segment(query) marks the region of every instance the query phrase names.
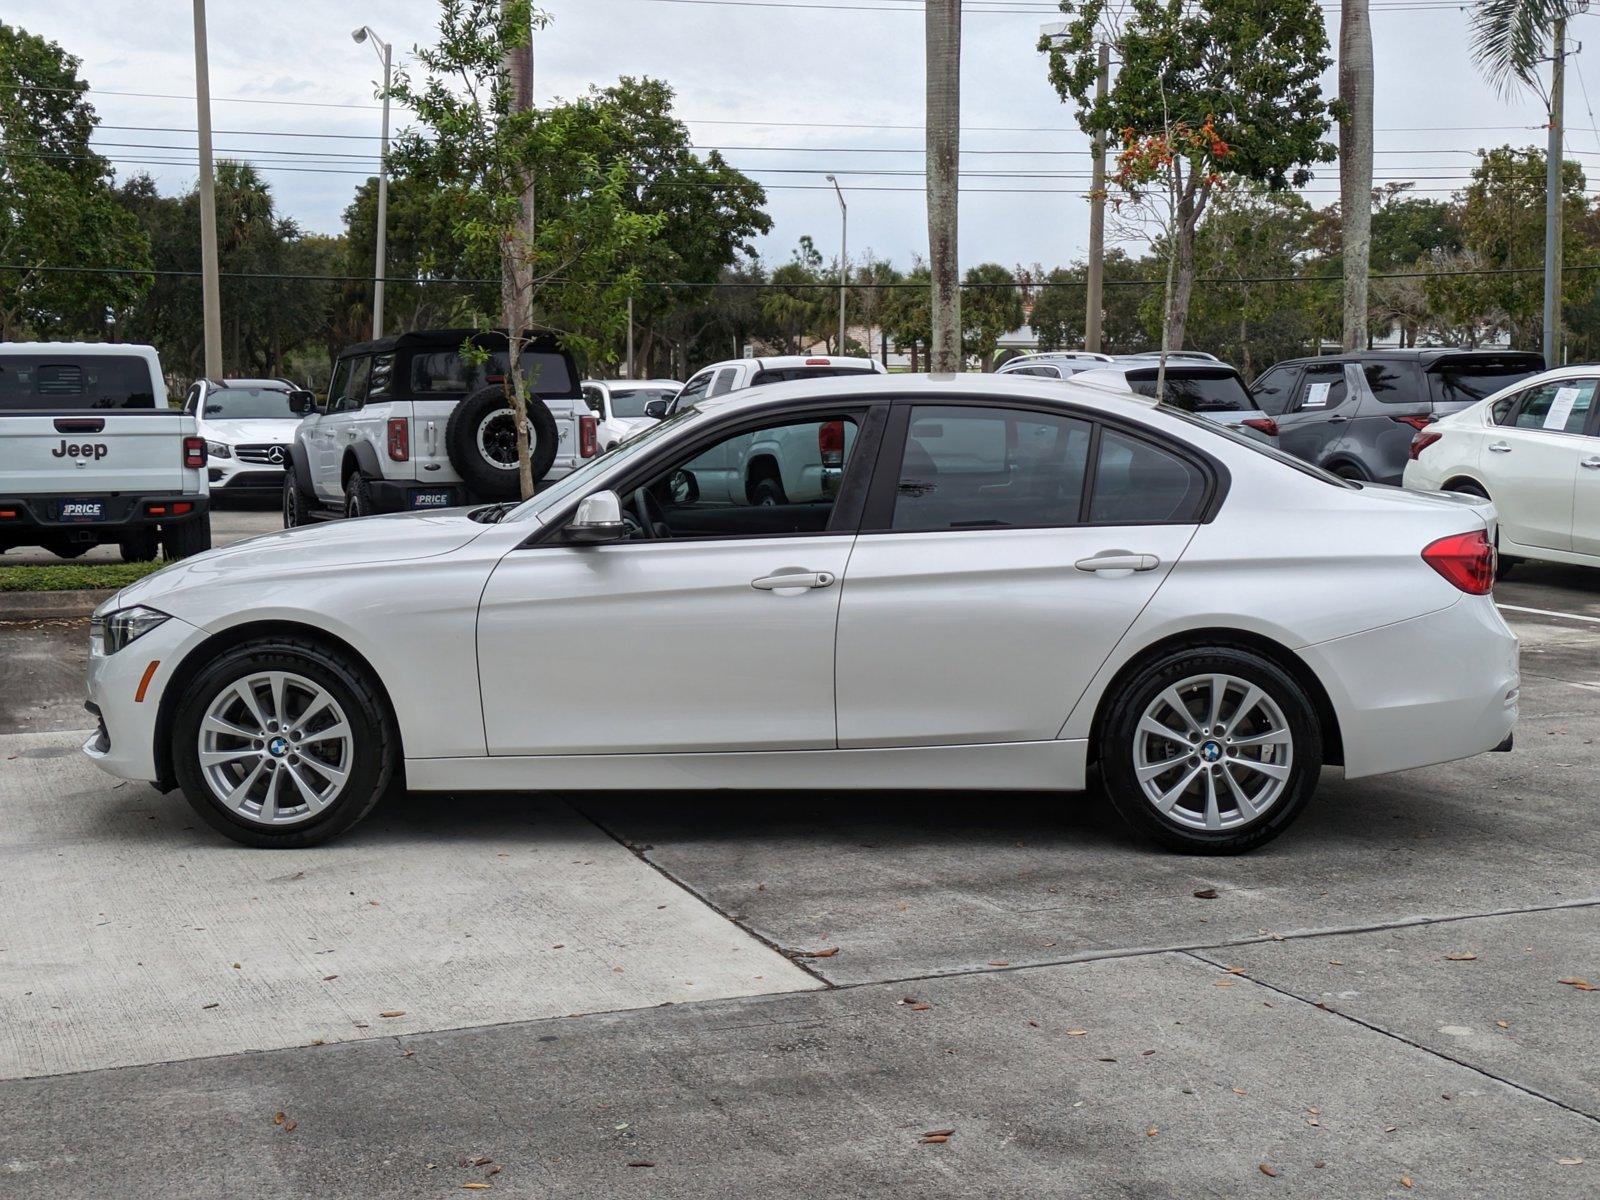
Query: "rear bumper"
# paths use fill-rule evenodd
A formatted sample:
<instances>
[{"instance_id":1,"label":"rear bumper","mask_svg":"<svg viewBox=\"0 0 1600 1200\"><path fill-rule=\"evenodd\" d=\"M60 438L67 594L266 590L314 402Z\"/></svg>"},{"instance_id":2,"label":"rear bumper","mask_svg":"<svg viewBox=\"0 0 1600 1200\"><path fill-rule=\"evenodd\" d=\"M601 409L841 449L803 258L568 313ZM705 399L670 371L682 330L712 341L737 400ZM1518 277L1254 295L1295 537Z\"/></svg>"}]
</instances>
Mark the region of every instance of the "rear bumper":
<instances>
[{"instance_id":1,"label":"rear bumper","mask_svg":"<svg viewBox=\"0 0 1600 1200\"><path fill-rule=\"evenodd\" d=\"M180 493L108 494L0 496L0 547L57 543L97 543L115 540L133 530L183 523L205 516L209 506L209 495ZM63 502L98 502L101 506L101 515L94 519L76 519L62 511ZM180 513L174 513L174 508L188 506Z\"/></svg>"},{"instance_id":2,"label":"rear bumper","mask_svg":"<svg viewBox=\"0 0 1600 1200\"><path fill-rule=\"evenodd\" d=\"M465 486L459 483L443 483L432 486L414 481L396 481L375 479L368 482L374 509L379 512L398 512L447 508L474 503L476 499Z\"/></svg>"},{"instance_id":3,"label":"rear bumper","mask_svg":"<svg viewBox=\"0 0 1600 1200\"><path fill-rule=\"evenodd\" d=\"M1508 741L1516 721L1519 685L1518 642L1489 597L1466 596L1446 610L1301 649L1300 654L1326 687L1340 724L1347 779L1442 763L1495 749Z\"/></svg>"}]
</instances>

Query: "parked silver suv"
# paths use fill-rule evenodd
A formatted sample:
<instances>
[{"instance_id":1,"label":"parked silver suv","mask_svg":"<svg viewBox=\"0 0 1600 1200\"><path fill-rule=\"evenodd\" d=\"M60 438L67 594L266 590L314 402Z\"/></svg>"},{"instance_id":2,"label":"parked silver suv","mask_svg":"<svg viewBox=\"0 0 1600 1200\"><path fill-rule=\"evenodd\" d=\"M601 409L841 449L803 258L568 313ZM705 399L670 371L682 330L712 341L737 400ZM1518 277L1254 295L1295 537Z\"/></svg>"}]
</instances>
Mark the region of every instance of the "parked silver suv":
<instances>
[{"instance_id":1,"label":"parked silver suv","mask_svg":"<svg viewBox=\"0 0 1600 1200\"><path fill-rule=\"evenodd\" d=\"M1291 360L1275 365L1259 375L1249 390L1259 409L1276 420L1281 450L1349 479L1400 484L1413 435L1439 417L1450 414L1543 369L1540 355L1515 350L1428 349L1371 351Z\"/></svg>"}]
</instances>

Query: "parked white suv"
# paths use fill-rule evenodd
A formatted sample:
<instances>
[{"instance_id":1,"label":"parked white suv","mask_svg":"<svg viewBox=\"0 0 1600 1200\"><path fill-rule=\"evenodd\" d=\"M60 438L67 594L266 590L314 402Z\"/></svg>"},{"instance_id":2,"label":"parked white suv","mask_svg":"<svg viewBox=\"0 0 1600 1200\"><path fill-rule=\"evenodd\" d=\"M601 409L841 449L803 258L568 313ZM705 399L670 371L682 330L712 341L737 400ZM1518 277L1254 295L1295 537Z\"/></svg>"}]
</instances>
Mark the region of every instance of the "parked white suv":
<instances>
[{"instance_id":1,"label":"parked white suv","mask_svg":"<svg viewBox=\"0 0 1600 1200\"><path fill-rule=\"evenodd\" d=\"M598 422L597 434L601 449L607 450L655 424L658 418L646 414L646 406L655 401L671 401L683 387L681 381L662 379L640 380L633 379L585 380L582 386L585 399Z\"/></svg>"},{"instance_id":2,"label":"parked white suv","mask_svg":"<svg viewBox=\"0 0 1600 1200\"><path fill-rule=\"evenodd\" d=\"M209 483L214 500L219 501L225 496L249 495L278 497L282 493L290 447L301 418L290 398L297 397L300 408L314 400L314 396L285 379L230 379L219 381L203 379L192 384L183 408L196 418L199 435L206 439Z\"/></svg>"},{"instance_id":3,"label":"parked white suv","mask_svg":"<svg viewBox=\"0 0 1600 1200\"><path fill-rule=\"evenodd\" d=\"M63 558L75 558L98 544L117 544L125 561L150 561L161 548L168 559L183 558L211 547L205 444L191 415L170 408L158 356L151 346L95 343L0 343L0 551L17 546L43 546Z\"/></svg>"},{"instance_id":4,"label":"parked white suv","mask_svg":"<svg viewBox=\"0 0 1600 1200\"><path fill-rule=\"evenodd\" d=\"M311 408L296 430L282 496L286 528L320 518L448 507L484 501L504 501L519 495L515 422L503 392L509 341L503 331L420 330L347 347L335 363L326 401ZM532 338L522 352L522 368L529 390L528 423L534 481L557 479L598 453L597 422L583 399L573 358L550 337ZM488 356L482 365L468 361L461 351L468 342Z\"/></svg>"},{"instance_id":5,"label":"parked white suv","mask_svg":"<svg viewBox=\"0 0 1600 1200\"><path fill-rule=\"evenodd\" d=\"M812 355L735 359L712 364L695 373L668 405L646 405L646 415L664 417L685 408L693 407L703 398L714 397L753 386L804 379L857 374L867 375L887 373L884 366L873 358Z\"/></svg>"}]
</instances>

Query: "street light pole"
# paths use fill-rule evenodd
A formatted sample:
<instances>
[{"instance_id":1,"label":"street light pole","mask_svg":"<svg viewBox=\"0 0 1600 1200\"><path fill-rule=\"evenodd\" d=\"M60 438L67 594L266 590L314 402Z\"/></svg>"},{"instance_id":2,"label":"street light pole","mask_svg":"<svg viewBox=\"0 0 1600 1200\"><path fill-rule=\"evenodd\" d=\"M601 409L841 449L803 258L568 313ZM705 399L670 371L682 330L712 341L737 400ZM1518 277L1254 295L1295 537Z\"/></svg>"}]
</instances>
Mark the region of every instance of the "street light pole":
<instances>
[{"instance_id":1,"label":"street light pole","mask_svg":"<svg viewBox=\"0 0 1600 1200\"><path fill-rule=\"evenodd\" d=\"M838 313L838 353L842 355L846 352L846 316L848 271L847 246L847 207L839 183L834 175L829 174L825 177L834 186L841 210L840 283Z\"/></svg>"},{"instance_id":2,"label":"street light pole","mask_svg":"<svg viewBox=\"0 0 1600 1200\"><path fill-rule=\"evenodd\" d=\"M389 89L391 85L392 45L382 40L370 26L364 26L352 32L352 39L359 44L370 38L379 54L383 65L383 96L381 126L381 152L377 202L374 292L372 334L374 341L382 336L386 266L386 240L390 111Z\"/></svg>"},{"instance_id":3,"label":"street light pole","mask_svg":"<svg viewBox=\"0 0 1600 1200\"><path fill-rule=\"evenodd\" d=\"M215 381L223 378L218 259L210 105L205 0L193 0L193 12L196 70L199 188L201 235L204 367L206 377Z\"/></svg>"}]
</instances>

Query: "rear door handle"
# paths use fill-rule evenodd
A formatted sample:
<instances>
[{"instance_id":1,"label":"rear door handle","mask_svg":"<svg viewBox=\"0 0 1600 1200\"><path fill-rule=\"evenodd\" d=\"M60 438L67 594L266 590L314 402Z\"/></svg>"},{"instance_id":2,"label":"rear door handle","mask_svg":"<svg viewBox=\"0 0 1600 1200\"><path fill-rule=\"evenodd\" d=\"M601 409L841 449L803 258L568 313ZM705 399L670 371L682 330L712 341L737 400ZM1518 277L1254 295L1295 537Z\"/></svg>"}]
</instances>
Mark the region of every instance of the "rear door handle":
<instances>
[{"instance_id":1,"label":"rear door handle","mask_svg":"<svg viewBox=\"0 0 1600 1200\"><path fill-rule=\"evenodd\" d=\"M1147 554L1136 554L1117 551L1100 554L1079 560L1074 564L1078 570L1086 572L1113 571L1131 571L1142 572L1154 569L1160 565L1158 556Z\"/></svg>"},{"instance_id":2,"label":"rear door handle","mask_svg":"<svg viewBox=\"0 0 1600 1200\"><path fill-rule=\"evenodd\" d=\"M1497 442L1488 444L1487 449L1492 452L1501 453L1508 453L1512 450L1511 446L1503 442Z\"/></svg>"},{"instance_id":3,"label":"rear door handle","mask_svg":"<svg viewBox=\"0 0 1600 1200\"><path fill-rule=\"evenodd\" d=\"M1600 457L1590 457L1580 461L1580 466L1590 469L1600 469Z\"/></svg>"},{"instance_id":4,"label":"rear door handle","mask_svg":"<svg viewBox=\"0 0 1600 1200\"><path fill-rule=\"evenodd\" d=\"M811 589L827 587L834 583L835 577L832 573L807 571L802 568L781 568L772 574L752 580L750 585L757 590L770 591L785 589Z\"/></svg>"},{"instance_id":5,"label":"rear door handle","mask_svg":"<svg viewBox=\"0 0 1600 1200\"><path fill-rule=\"evenodd\" d=\"M1349 421L1351 418L1345 415L1331 415L1326 418L1326 423L1343 423Z\"/></svg>"}]
</instances>

